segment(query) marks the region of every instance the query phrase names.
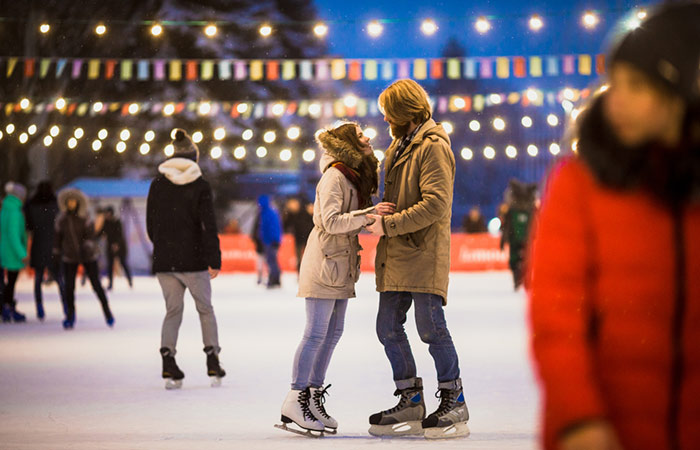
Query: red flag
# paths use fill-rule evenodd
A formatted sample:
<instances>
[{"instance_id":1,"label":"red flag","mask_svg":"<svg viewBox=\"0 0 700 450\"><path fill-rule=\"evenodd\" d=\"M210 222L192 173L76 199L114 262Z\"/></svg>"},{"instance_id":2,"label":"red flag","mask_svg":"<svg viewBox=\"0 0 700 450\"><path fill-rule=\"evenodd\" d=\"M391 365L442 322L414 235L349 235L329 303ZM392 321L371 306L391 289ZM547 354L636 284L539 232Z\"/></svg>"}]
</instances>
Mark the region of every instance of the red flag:
<instances>
[{"instance_id":1,"label":"red flag","mask_svg":"<svg viewBox=\"0 0 700 450\"><path fill-rule=\"evenodd\" d=\"M278 80L279 78L279 62L275 60L276 61L268 61L267 64L267 79L270 80Z\"/></svg>"},{"instance_id":2,"label":"red flag","mask_svg":"<svg viewBox=\"0 0 700 450\"><path fill-rule=\"evenodd\" d=\"M605 55L603 54L598 54L595 59L596 63L595 62L596 68L596 74L600 75L605 73Z\"/></svg>"},{"instance_id":3,"label":"red flag","mask_svg":"<svg viewBox=\"0 0 700 450\"><path fill-rule=\"evenodd\" d=\"M520 56L513 58L514 68L514 74L516 78L522 78L526 77L526 61L524 57Z\"/></svg>"},{"instance_id":4,"label":"red flag","mask_svg":"<svg viewBox=\"0 0 700 450\"><path fill-rule=\"evenodd\" d=\"M443 78L443 64L441 60L439 59L432 59L430 62L430 75L431 79L439 79Z\"/></svg>"},{"instance_id":5,"label":"red flag","mask_svg":"<svg viewBox=\"0 0 700 450\"><path fill-rule=\"evenodd\" d=\"M197 61L191 60L190 60L186 62L186 78L188 81L197 80L198 76L197 72L198 66L197 68L198 64Z\"/></svg>"},{"instance_id":6,"label":"red flag","mask_svg":"<svg viewBox=\"0 0 700 450\"><path fill-rule=\"evenodd\" d=\"M362 79L361 63L358 61L352 61L350 62L348 78L353 81L358 81Z\"/></svg>"},{"instance_id":7,"label":"red flag","mask_svg":"<svg viewBox=\"0 0 700 450\"><path fill-rule=\"evenodd\" d=\"M105 63L105 79L111 80L114 76L115 69L116 65L116 60L107 60Z\"/></svg>"},{"instance_id":8,"label":"red flag","mask_svg":"<svg viewBox=\"0 0 700 450\"><path fill-rule=\"evenodd\" d=\"M25 77L30 78L34 76L35 70L35 59L33 58L29 58L25 60L25 62L24 73Z\"/></svg>"}]
</instances>

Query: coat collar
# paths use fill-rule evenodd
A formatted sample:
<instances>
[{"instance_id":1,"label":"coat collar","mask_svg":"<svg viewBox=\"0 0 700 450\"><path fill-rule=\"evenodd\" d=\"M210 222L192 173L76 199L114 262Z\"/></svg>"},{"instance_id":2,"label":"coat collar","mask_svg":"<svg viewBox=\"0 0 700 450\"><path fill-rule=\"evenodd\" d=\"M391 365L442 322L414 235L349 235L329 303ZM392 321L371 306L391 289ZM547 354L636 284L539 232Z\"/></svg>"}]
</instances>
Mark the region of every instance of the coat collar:
<instances>
[{"instance_id":1,"label":"coat collar","mask_svg":"<svg viewBox=\"0 0 700 450\"><path fill-rule=\"evenodd\" d=\"M399 139L394 139L387 151L385 168L389 171L405 162L409 157L414 147L422 142L429 135L436 135L443 139L449 144L449 137L440 124L436 123L433 119L428 119L420 128L406 148L400 156L398 160L394 161L396 150L401 140Z\"/></svg>"}]
</instances>

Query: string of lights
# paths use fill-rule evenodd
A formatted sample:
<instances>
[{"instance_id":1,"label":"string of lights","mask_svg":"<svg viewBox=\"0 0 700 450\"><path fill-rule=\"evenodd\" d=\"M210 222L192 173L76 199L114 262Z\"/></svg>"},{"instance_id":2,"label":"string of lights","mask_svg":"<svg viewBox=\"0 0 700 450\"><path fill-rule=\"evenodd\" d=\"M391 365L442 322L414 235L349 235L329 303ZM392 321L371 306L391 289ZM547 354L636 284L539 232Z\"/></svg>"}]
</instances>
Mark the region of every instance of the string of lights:
<instances>
[{"instance_id":1,"label":"string of lights","mask_svg":"<svg viewBox=\"0 0 700 450\"><path fill-rule=\"evenodd\" d=\"M464 22L470 24L477 33L484 35L494 30L496 21L507 19L523 19L530 31L539 32L545 28L548 20L558 19L564 14L532 14L527 16L513 15L505 16L481 15L474 17L462 17L411 19L379 18L366 22L344 21L311 21L255 22L251 21L195 20L180 21L170 20L143 20L139 21L111 20L92 20L70 19L40 22L36 30L43 35L50 35L55 28L62 26L87 25L93 28L96 36L103 37L107 35L110 28L128 25L146 27L153 38L161 38L167 34L167 28L188 27L200 28L205 36L212 39L223 34L219 32L230 25L256 27L261 37L267 38L273 35L277 28L286 25L306 26L317 38L325 38L335 25L358 23L371 38L377 38L383 35L386 25L398 23L411 23L416 25L420 32L427 36L435 35L439 30L439 23ZM584 29L592 31L601 23L604 13L618 13L624 11L612 9L604 12L599 10L587 10L577 15L577 21ZM630 29L638 27L647 16L647 9L637 8L624 24ZM7 17L1 17L0 21L9 22L25 22L26 19ZM571 13L565 14L570 17Z\"/></svg>"}]
</instances>

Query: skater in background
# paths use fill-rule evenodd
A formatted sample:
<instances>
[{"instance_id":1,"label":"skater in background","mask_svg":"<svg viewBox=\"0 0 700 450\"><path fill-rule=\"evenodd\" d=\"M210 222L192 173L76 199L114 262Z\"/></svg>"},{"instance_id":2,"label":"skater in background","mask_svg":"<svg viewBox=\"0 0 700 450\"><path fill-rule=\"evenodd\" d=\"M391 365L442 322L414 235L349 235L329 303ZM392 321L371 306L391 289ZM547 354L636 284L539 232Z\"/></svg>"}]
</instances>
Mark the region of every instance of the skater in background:
<instances>
[{"instance_id":1,"label":"skater in background","mask_svg":"<svg viewBox=\"0 0 700 450\"><path fill-rule=\"evenodd\" d=\"M260 285L267 282L266 275L269 276L269 270L266 263L265 254L265 248L259 233L260 226L261 214L258 207L252 230L250 234L250 237L254 245L256 256L256 264L257 284Z\"/></svg>"},{"instance_id":2,"label":"skater in background","mask_svg":"<svg viewBox=\"0 0 700 450\"><path fill-rule=\"evenodd\" d=\"M78 267L81 266L89 279L93 290L99 300L108 326L113 326L114 318L109 306L107 297L100 281L98 265L99 251L95 229L101 228L102 220L99 215L94 223L90 221L88 210L88 200L84 193L77 189L67 188L59 191L58 200L61 213L56 220L53 248L53 254L62 261L65 280L65 309L66 317L62 324L65 329L73 329L76 320L75 307L75 289Z\"/></svg>"},{"instance_id":3,"label":"skater in background","mask_svg":"<svg viewBox=\"0 0 700 450\"><path fill-rule=\"evenodd\" d=\"M342 334L348 299L355 297L355 285L360 275L359 242L357 235L371 219L355 211L372 206L371 196L377 192L379 163L374 155L368 137L364 136L360 127L354 123L346 123L322 132L316 137L324 153L320 160L321 178L317 186L313 220L315 226L311 232L301 265L298 296L305 298L306 325L302 340L297 349L294 360L291 388L282 406L282 420L285 424L293 422L304 430L336 432L338 422L326 412L324 405L327 387L323 387L326 372L334 349ZM378 205L379 211L390 210L384 205Z\"/></svg>"},{"instance_id":4,"label":"skater in background","mask_svg":"<svg viewBox=\"0 0 700 450\"><path fill-rule=\"evenodd\" d=\"M608 89L594 98L577 120L574 138L578 140L578 154L559 163L551 173L535 228L530 258L530 312L534 355L543 391L544 449L623 449L646 450L700 448L700 89L700 3L671 3L645 18L642 26L625 34L608 59Z\"/></svg>"},{"instance_id":5,"label":"skater in background","mask_svg":"<svg viewBox=\"0 0 700 450\"><path fill-rule=\"evenodd\" d=\"M108 206L103 210L104 218L103 228L99 232L99 236L106 236L107 246L107 269L109 280L108 290L113 289L113 281L114 263L117 258L123 269L129 285L129 287L133 287L131 273L127 261L127 247L121 220L115 216L113 206Z\"/></svg>"},{"instance_id":6,"label":"skater in background","mask_svg":"<svg viewBox=\"0 0 700 450\"><path fill-rule=\"evenodd\" d=\"M53 257L53 247L55 231L55 222L59 212L57 200L50 181L41 181L37 187L36 193L27 203L25 208L27 223L27 228L31 234L30 264L34 272L34 291L37 316L40 320L44 320L45 314L43 305L42 284L46 272L48 271L53 280L57 283L59 293L65 313L65 287L58 259Z\"/></svg>"},{"instance_id":7,"label":"skater in background","mask_svg":"<svg viewBox=\"0 0 700 450\"><path fill-rule=\"evenodd\" d=\"M479 233L483 233L487 232L487 227L485 219L478 206L473 206L470 210L467 216L464 217L463 222L463 232L469 234Z\"/></svg>"},{"instance_id":8,"label":"skater in background","mask_svg":"<svg viewBox=\"0 0 700 450\"><path fill-rule=\"evenodd\" d=\"M286 203L283 218L284 231L293 235L294 241L297 264L297 272L299 273L303 254L311 231L314 227L313 216L298 198L290 198Z\"/></svg>"},{"instance_id":9,"label":"skater in background","mask_svg":"<svg viewBox=\"0 0 700 450\"><path fill-rule=\"evenodd\" d=\"M506 197L508 206L501 228L502 232L500 244L500 249L504 250L505 242L509 247L509 264L513 277L514 289L517 290L523 282L524 267L524 261L527 250L527 244L530 232L530 228L536 208L537 185L524 183L512 178L509 183Z\"/></svg>"},{"instance_id":10,"label":"skater in background","mask_svg":"<svg viewBox=\"0 0 700 450\"><path fill-rule=\"evenodd\" d=\"M406 434L423 434L430 438L466 436L469 432L467 425L469 416L463 393L457 353L447 327L443 308L446 304L450 262L451 230L450 226L455 172L455 162L448 135L443 128L432 119L432 111L426 91L413 80L406 79L395 82L379 95L379 104L394 139L386 153L384 200L396 205L396 211L386 215L371 215L377 221L366 228L375 235L381 236L376 253L376 282L380 297L377 318L377 333L392 367L399 403L393 408L374 414L369 418L371 435L392 436ZM429 347L438 375L439 408L426 418L422 379L418 377L415 363L404 327L406 315L413 303L415 307L415 318L419 336ZM393 425L404 422L407 426L396 429Z\"/></svg>"},{"instance_id":11,"label":"skater in background","mask_svg":"<svg viewBox=\"0 0 700 450\"><path fill-rule=\"evenodd\" d=\"M276 288L281 286L280 278L281 274L278 258L278 252L281 244L282 234L282 227L279 213L272 207L270 197L266 195L261 195L258 199L258 204L260 209L259 224L255 231L263 246L266 265L268 269L268 275L267 288Z\"/></svg>"},{"instance_id":12,"label":"skater in background","mask_svg":"<svg viewBox=\"0 0 700 450\"><path fill-rule=\"evenodd\" d=\"M185 130L177 129L173 143L175 154L158 167L159 174L151 183L147 200L147 233L153 244L153 270L161 286L166 306L166 314L162 326L160 351L163 365L162 376L166 381L166 388L176 388L181 386L184 374L177 366L175 358L178 335L183 316L185 291L189 290L194 300L200 321L208 374L212 379L212 385L218 385L226 373L221 367L218 356L220 352L217 323L211 299L211 280L217 276L221 267L221 255L213 204L213 197L210 185L203 177L198 163L199 150Z\"/></svg>"},{"instance_id":13,"label":"skater in background","mask_svg":"<svg viewBox=\"0 0 700 450\"><path fill-rule=\"evenodd\" d=\"M20 271L25 267L28 260L26 225L22 205L26 197L26 188L21 184L14 182L8 182L5 186L6 195L2 202L2 206L0 210L0 265L7 274L7 281L2 292L1 305L1 316L3 322L25 322L27 317L16 309L15 292L16 282Z\"/></svg>"}]
</instances>

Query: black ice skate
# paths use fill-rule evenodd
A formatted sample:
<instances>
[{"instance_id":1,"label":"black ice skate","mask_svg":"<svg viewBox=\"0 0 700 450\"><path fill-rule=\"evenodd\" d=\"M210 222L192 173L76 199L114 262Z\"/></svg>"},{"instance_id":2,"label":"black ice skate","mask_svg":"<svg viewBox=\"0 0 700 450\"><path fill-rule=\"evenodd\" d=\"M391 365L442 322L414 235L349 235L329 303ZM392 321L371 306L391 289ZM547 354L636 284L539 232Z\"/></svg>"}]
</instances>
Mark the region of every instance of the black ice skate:
<instances>
[{"instance_id":1,"label":"black ice skate","mask_svg":"<svg viewBox=\"0 0 700 450\"><path fill-rule=\"evenodd\" d=\"M460 381L458 380L455 384L456 389L442 388L436 393L436 397L441 399L440 405L436 411L428 416L422 423L424 431L424 436L429 439L433 439L465 437L471 434L466 422L469 420L469 415Z\"/></svg>"},{"instance_id":2,"label":"black ice skate","mask_svg":"<svg viewBox=\"0 0 700 450\"><path fill-rule=\"evenodd\" d=\"M297 434L314 438L323 437L325 428L324 424L315 417L310 408L311 398L310 388L303 390L290 390L283 403L281 413L281 424L273 425L277 428Z\"/></svg>"},{"instance_id":3,"label":"black ice skate","mask_svg":"<svg viewBox=\"0 0 700 450\"><path fill-rule=\"evenodd\" d=\"M211 380L211 387L217 387L221 386L221 380L226 374L225 370L221 368L218 356L213 346L208 346L203 349L207 356L207 373Z\"/></svg>"},{"instance_id":4,"label":"black ice skate","mask_svg":"<svg viewBox=\"0 0 700 450\"><path fill-rule=\"evenodd\" d=\"M169 390L182 388L182 380L185 375L179 368L176 363L172 352L168 348L164 347L159 350L162 356L163 363L162 378L166 380L165 388Z\"/></svg>"},{"instance_id":5,"label":"black ice skate","mask_svg":"<svg viewBox=\"0 0 700 450\"><path fill-rule=\"evenodd\" d=\"M421 424L425 416L425 406L423 396L422 378L416 378L414 386L401 390L397 389L393 395L400 396L399 403L393 408L372 415L369 419L371 426L368 431L372 436L386 437L416 435L423 435L423 430Z\"/></svg>"}]
</instances>

